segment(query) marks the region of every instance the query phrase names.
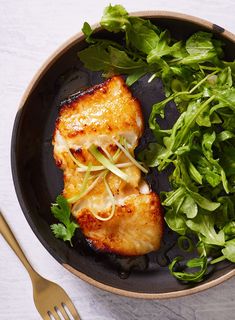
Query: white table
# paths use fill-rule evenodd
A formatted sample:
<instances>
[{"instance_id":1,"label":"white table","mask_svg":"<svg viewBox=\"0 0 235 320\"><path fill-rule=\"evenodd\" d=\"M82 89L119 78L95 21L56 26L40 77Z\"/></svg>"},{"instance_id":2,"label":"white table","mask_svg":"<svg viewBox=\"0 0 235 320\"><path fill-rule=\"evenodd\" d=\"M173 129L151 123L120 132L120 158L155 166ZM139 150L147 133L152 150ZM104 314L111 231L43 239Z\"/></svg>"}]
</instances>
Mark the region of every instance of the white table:
<instances>
[{"instance_id":1,"label":"white table","mask_svg":"<svg viewBox=\"0 0 235 320\"><path fill-rule=\"evenodd\" d=\"M195 319L200 320L219 320L234 319L235 309L235 278L217 287L195 295L175 300L153 301L136 300L117 296L92 287L75 277L58 264L48 253L37 239L28 225L19 206L15 193L11 175L10 162L10 146L11 134L14 118L21 98L28 84L38 69L51 53L66 40L80 30L84 20L94 23L100 19L103 8L111 1L101 0L87 0L83 1L75 0L0 0L0 125L0 205L14 232L35 268L43 275L61 285L71 297L80 313L83 320L150 320L154 319L169 320ZM22 266L0 236L0 320L39 320L40 318L34 306L30 280ZM179 0L175 1L157 0L132 1L119 0L114 2L122 4L130 11L153 9L176 11L195 15L209 20L235 33L235 0Z\"/></svg>"}]
</instances>

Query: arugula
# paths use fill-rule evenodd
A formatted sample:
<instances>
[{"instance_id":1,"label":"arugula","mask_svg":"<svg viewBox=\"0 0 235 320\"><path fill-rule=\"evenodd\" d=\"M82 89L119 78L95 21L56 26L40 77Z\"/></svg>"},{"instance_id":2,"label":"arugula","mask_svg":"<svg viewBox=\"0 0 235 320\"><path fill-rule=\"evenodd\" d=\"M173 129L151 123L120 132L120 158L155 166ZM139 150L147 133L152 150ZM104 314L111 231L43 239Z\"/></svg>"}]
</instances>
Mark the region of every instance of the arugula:
<instances>
[{"instance_id":1,"label":"arugula","mask_svg":"<svg viewBox=\"0 0 235 320\"><path fill-rule=\"evenodd\" d=\"M129 25L128 13L123 6L119 5L115 5L115 6L110 5L104 9L104 12L100 23L103 28L111 32L119 32L123 30L124 31L126 30L128 23Z\"/></svg>"},{"instance_id":2,"label":"arugula","mask_svg":"<svg viewBox=\"0 0 235 320\"><path fill-rule=\"evenodd\" d=\"M149 120L149 126L155 138L138 154L138 158L147 166L156 167L159 171L163 171L169 167L173 167L173 171L169 178L171 185L171 191L161 193L162 203L165 209L165 221L171 229L183 236L194 235L198 238L197 246L199 257L188 261L184 270L177 270L179 258L174 259L169 267L173 276L182 281L193 282L201 281L207 274L210 256L220 256L212 261L211 264L227 259L235 263L235 212L234 208L235 196L235 61L223 61L223 43L215 38L211 33L200 31L193 34L185 41L172 38L169 32L156 26L148 20L132 16L120 5L109 5L104 11L100 24L106 31L120 34L120 42L96 38L92 33L92 30L88 23L84 23L83 30L89 46L78 53L79 58L87 68L93 71L102 71L105 78L115 74L122 74L127 75L127 84L131 85L147 73L151 73L150 81L156 77L160 77L164 86L166 98L162 101L158 101L153 105ZM163 129L160 125L159 119L166 117L165 108L170 101L174 102L180 114L177 120L171 128ZM199 270L191 272L190 268L199 268Z\"/></svg>"},{"instance_id":3,"label":"arugula","mask_svg":"<svg viewBox=\"0 0 235 320\"><path fill-rule=\"evenodd\" d=\"M171 274L179 280L187 282L198 282L202 281L207 271L207 269L208 263L206 258L204 257L194 258L188 261L187 262L182 271L177 271L177 264L183 259L179 257L177 257L170 263L169 268ZM186 270L187 271L183 271L188 268L189 269L195 269L195 268L199 269L198 271L190 272ZM183 267L179 268L182 269L182 268Z\"/></svg>"},{"instance_id":4,"label":"arugula","mask_svg":"<svg viewBox=\"0 0 235 320\"><path fill-rule=\"evenodd\" d=\"M61 223L56 224L52 224L51 227L52 231L56 238L62 239L64 241L69 241L71 246L72 246L72 244L71 240L76 230L79 226L76 222L70 220L70 214L71 216L69 204L66 199L61 195L58 195L56 199L56 203L52 204L51 209L51 211L55 218L59 220Z\"/></svg>"},{"instance_id":5,"label":"arugula","mask_svg":"<svg viewBox=\"0 0 235 320\"><path fill-rule=\"evenodd\" d=\"M137 59L132 58L124 51L117 48L113 46L108 42L99 42L92 45L82 51L78 53L79 58L84 62L85 67L91 70L96 71L103 71L106 76L111 76L115 74L130 74L133 78L133 74L137 79L141 76L146 73L150 70L148 66L141 58ZM133 80L131 82L135 82Z\"/></svg>"},{"instance_id":6,"label":"arugula","mask_svg":"<svg viewBox=\"0 0 235 320\"><path fill-rule=\"evenodd\" d=\"M234 263L235 263L235 239L233 239L231 240L226 242L225 247L226 248L222 249L222 252L225 258L229 260Z\"/></svg>"}]
</instances>

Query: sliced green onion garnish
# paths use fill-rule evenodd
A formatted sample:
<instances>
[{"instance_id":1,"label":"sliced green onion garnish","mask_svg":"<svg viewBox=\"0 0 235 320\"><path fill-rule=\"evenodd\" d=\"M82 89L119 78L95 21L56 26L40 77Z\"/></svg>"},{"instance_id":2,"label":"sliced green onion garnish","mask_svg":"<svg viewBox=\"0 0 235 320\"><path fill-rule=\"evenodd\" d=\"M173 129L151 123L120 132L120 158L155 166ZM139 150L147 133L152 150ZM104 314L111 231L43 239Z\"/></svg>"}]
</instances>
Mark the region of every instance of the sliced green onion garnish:
<instances>
[{"instance_id":1,"label":"sliced green onion garnish","mask_svg":"<svg viewBox=\"0 0 235 320\"><path fill-rule=\"evenodd\" d=\"M76 195L66 200L70 203L73 203L79 200L86 192L88 188L88 181L89 179L92 166L92 165L90 162L88 165L88 168L85 174L84 179L82 183L81 190L78 195Z\"/></svg>"},{"instance_id":2,"label":"sliced green onion garnish","mask_svg":"<svg viewBox=\"0 0 235 320\"><path fill-rule=\"evenodd\" d=\"M78 167L79 169L79 171L83 172L88 170L88 166L83 164L75 157L74 156L69 148L67 144L66 145L68 154L69 154L71 158ZM92 166L90 171L100 171L105 169L104 166L95 166L92 164L91 164Z\"/></svg>"},{"instance_id":3,"label":"sliced green onion garnish","mask_svg":"<svg viewBox=\"0 0 235 320\"><path fill-rule=\"evenodd\" d=\"M82 164L82 163L77 160L75 156L74 158L74 156L70 150L68 146L67 151L73 161L78 167L82 168L87 169L87 166Z\"/></svg>"},{"instance_id":4,"label":"sliced green onion garnish","mask_svg":"<svg viewBox=\"0 0 235 320\"><path fill-rule=\"evenodd\" d=\"M106 179L106 174L104 177L104 182L107 192L109 195L111 199L112 203L112 207L110 215L106 217L102 217L99 215L93 212L92 213L96 219L97 218L99 220L103 221L107 221L111 219L113 216L115 212L115 200L109 185Z\"/></svg>"},{"instance_id":5,"label":"sliced green onion garnish","mask_svg":"<svg viewBox=\"0 0 235 320\"><path fill-rule=\"evenodd\" d=\"M124 163L119 163L114 165L119 168L124 168L128 167L133 166L133 163L131 162L128 162ZM99 171L104 170L107 168L103 166L100 166L101 169L97 170L98 169L93 169L93 167L91 168L91 172L95 171ZM87 167L85 168L77 168L76 170L79 172L85 172L87 171Z\"/></svg>"},{"instance_id":6,"label":"sliced green onion garnish","mask_svg":"<svg viewBox=\"0 0 235 320\"><path fill-rule=\"evenodd\" d=\"M110 161L113 161L113 158L112 157L107 150L103 147L102 148L102 149L105 154Z\"/></svg>"},{"instance_id":7,"label":"sliced green onion garnish","mask_svg":"<svg viewBox=\"0 0 235 320\"><path fill-rule=\"evenodd\" d=\"M79 172L85 172L88 170L88 166L81 163L76 159L68 147L67 151L71 158L78 167L77 170ZM121 151L119 148L114 155L113 158L109 155L107 151L105 149L105 154L106 154L112 162L113 159L114 163L118 158L121 152ZM92 164L91 170L90 171L92 172L97 171L101 171L106 169L106 167L104 166L96 166ZM121 164L116 164L116 166L122 168L128 167L132 164L130 163L119 163Z\"/></svg>"},{"instance_id":8,"label":"sliced green onion garnish","mask_svg":"<svg viewBox=\"0 0 235 320\"><path fill-rule=\"evenodd\" d=\"M115 211L115 199L108 183L106 179L106 175L104 178L104 180L105 186L108 194L109 194L110 197L112 202L112 206L111 215L109 217L110 220L113 216Z\"/></svg>"},{"instance_id":9,"label":"sliced green onion garnish","mask_svg":"<svg viewBox=\"0 0 235 320\"><path fill-rule=\"evenodd\" d=\"M91 164L89 164L88 167L89 168L86 172L84 179L82 183L81 191L76 195L66 200L70 203L74 203L81 199L82 198L92 190L103 176L104 176L104 172L100 173L97 178L93 181L89 187L88 186L88 181L90 180Z\"/></svg>"},{"instance_id":10,"label":"sliced green onion garnish","mask_svg":"<svg viewBox=\"0 0 235 320\"><path fill-rule=\"evenodd\" d=\"M178 245L180 249L186 252L192 252L194 248L192 242L190 238L186 236L180 236L178 239Z\"/></svg>"},{"instance_id":11,"label":"sliced green onion garnish","mask_svg":"<svg viewBox=\"0 0 235 320\"><path fill-rule=\"evenodd\" d=\"M79 171L83 172L88 170L88 166L83 164L84 163L82 163L75 157L74 156L71 151L66 141L64 140L63 139L64 143L64 144L68 153L70 157L76 165L80 168ZM92 163L91 166L92 166L90 171L100 171L106 169L102 166L94 166Z\"/></svg>"},{"instance_id":12,"label":"sliced green onion garnish","mask_svg":"<svg viewBox=\"0 0 235 320\"><path fill-rule=\"evenodd\" d=\"M149 171L145 168L137 161L135 159L125 147L124 149L124 146L120 143L114 139L113 140L115 143L123 152L130 161L143 172L146 173Z\"/></svg>"},{"instance_id":13,"label":"sliced green onion garnish","mask_svg":"<svg viewBox=\"0 0 235 320\"><path fill-rule=\"evenodd\" d=\"M127 182L129 182L129 178L127 174L122 171L114 164L101 153L93 143L89 149L90 153L94 156L97 161L99 162L106 168L122 179Z\"/></svg>"},{"instance_id":14,"label":"sliced green onion garnish","mask_svg":"<svg viewBox=\"0 0 235 320\"><path fill-rule=\"evenodd\" d=\"M116 162L118 159L121 153L121 150L119 149L118 148L113 157L113 161Z\"/></svg>"}]
</instances>

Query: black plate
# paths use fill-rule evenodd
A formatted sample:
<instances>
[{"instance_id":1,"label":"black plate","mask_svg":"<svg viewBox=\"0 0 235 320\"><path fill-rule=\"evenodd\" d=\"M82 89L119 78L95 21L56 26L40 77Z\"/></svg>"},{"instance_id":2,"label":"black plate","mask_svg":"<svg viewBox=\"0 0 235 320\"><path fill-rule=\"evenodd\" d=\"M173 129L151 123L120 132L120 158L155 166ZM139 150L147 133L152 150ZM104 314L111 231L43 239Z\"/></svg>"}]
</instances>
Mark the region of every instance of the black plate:
<instances>
[{"instance_id":1,"label":"black plate","mask_svg":"<svg viewBox=\"0 0 235 320\"><path fill-rule=\"evenodd\" d=\"M233 265L226 263L219 264L214 271L203 284L195 287L181 284L170 275L166 263L177 254L176 236L166 228L163 244L160 251L137 259L125 259L110 255L104 255L93 252L87 245L81 234L77 234L73 248L53 236L50 229L50 224L54 222L50 210L50 205L61 191L63 186L62 172L56 167L53 159L51 142L56 118L58 114L60 102L71 94L95 84L103 81L99 73L92 73L83 68L77 57L77 52L87 46L81 34L80 34L71 40L49 60L34 79L24 97L16 118L12 138L12 171L17 195L23 211L32 229L44 246L57 260L83 279L95 285L113 292L136 297L157 298L172 297L192 293L219 283L232 276L234 272ZM215 33L217 38L222 39L225 43L225 59L231 60L235 58L235 43L234 36L219 27L192 17L172 13L154 12L150 13L144 13L140 15L148 17L159 26L168 29L176 39L185 39L198 30L207 30ZM146 87L147 76L132 87L133 94L139 99L142 105L144 115L147 120L151 105L155 102L164 98L164 94L161 81L157 79ZM169 110L166 125L170 125L175 121L177 114L173 104ZM166 176L162 175L156 187L157 191L166 190L168 186ZM97 29L97 35L104 37L110 37L105 31ZM127 271L132 267L132 272Z\"/></svg>"}]
</instances>

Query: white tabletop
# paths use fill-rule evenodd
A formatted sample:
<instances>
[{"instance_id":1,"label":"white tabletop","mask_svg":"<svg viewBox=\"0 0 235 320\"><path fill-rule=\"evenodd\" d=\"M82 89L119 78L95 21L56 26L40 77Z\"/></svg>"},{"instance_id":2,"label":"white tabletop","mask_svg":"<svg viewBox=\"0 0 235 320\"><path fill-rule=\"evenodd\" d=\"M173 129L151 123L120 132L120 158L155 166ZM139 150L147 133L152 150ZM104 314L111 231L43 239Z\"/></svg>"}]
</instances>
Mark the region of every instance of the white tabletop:
<instances>
[{"instance_id":1,"label":"white tabletop","mask_svg":"<svg viewBox=\"0 0 235 320\"><path fill-rule=\"evenodd\" d=\"M217 287L195 295L174 300L150 301L130 299L114 295L100 290L91 286L72 275L53 259L37 239L27 223L17 201L12 180L10 164L10 144L11 134L14 118L21 98L28 84L38 69L51 53L70 37L80 30L85 19L91 23L97 22L101 16L103 8L111 1L107 0L87 0L83 1L75 0L0 0L0 126L0 206L13 230L33 265L42 275L60 284L69 294L80 313L83 320L151 320L155 319L168 320L180 320L184 319L211 320L234 319L235 309L235 278ZM30 280L23 267L1 236L0 239L0 320L39 320L40 318L34 306ZM235 0L152 0L136 1L120 0L114 2L122 4L130 11L149 10L168 10L191 14L211 21L235 33Z\"/></svg>"}]
</instances>

